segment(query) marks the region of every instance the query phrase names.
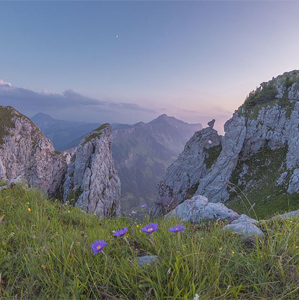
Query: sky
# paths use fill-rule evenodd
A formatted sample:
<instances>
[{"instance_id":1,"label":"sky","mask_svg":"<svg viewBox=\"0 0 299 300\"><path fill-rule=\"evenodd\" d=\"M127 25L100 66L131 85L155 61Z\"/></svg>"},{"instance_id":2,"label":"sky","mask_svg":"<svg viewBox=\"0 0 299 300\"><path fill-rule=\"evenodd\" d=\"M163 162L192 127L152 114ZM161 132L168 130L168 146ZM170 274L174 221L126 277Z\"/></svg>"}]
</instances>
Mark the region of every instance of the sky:
<instances>
[{"instance_id":1,"label":"sky","mask_svg":"<svg viewBox=\"0 0 299 300\"><path fill-rule=\"evenodd\" d=\"M224 123L244 101L249 92L261 84L287 71L299 69L299 2L277 1L110 1L52 1L20 1L16 2L0 2L0 105L12 105L30 117L39 112L47 113L57 118L92 122L133 123L140 121L147 122L164 113L188 122L205 124L212 119L216 119L215 128L222 132Z\"/></svg>"}]
</instances>

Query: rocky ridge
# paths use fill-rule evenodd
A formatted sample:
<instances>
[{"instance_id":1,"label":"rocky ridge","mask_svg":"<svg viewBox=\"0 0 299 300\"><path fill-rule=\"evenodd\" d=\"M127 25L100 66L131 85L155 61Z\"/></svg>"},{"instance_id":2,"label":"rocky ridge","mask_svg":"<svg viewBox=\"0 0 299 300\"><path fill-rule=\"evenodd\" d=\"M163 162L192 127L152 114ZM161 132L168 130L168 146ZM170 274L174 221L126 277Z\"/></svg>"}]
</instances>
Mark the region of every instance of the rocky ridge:
<instances>
[{"instance_id":1,"label":"rocky ridge","mask_svg":"<svg viewBox=\"0 0 299 300\"><path fill-rule=\"evenodd\" d=\"M1 118L0 127L0 180L12 179L21 175L29 184L38 187L42 189L53 196L58 190L67 168L68 155L56 152L51 142L43 136L42 132L28 118L21 114L11 107L0 107L0 114Z\"/></svg>"},{"instance_id":2,"label":"rocky ridge","mask_svg":"<svg viewBox=\"0 0 299 300\"><path fill-rule=\"evenodd\" d=\"M62 194L65 201L69 200L74 204L90 213L96 212L105 217L118 214L120 209L120 182L114 167L111 151L111 143L110 139L111 129L110 125L106 124L100 127L94 131L80 144L70 160L71 155L67 153L62 153L55 151L51 141L44 137L39 128L29 119L11 107L0 106L0 180L2 181L20 178L31 186L40 188L51 196L58 197Z\"/></svg>"},{"instance_id":3,"label":"rocky ridge","mask_svg":"<svg viewBox=\"0 0 299 300\"><path fill-rule=\"evenodd\" d=\"M70 200L75 201L75 205L81 207L89 213L98 213L105 217L120 214L120 181L114 166L112 156L110 136L112 127L108 124L104 124L90 134L78 147L70 162L63 187L64 193L63 195L64 201Z\"/></svg>"},{"instance_id":4,"label":"rocky ridge","mask_svg":"<svg viewBox=\"0 0 299 300\"><path fill-rule=\"evenodd\" d=\"M236 191L242 190L252 202L258 197L264 197L263 201L270 205L271 201L275 201L279 195L299 193L299 154L298 150L299 140L299 71L291 71L279 76L261 85L257 90L250 93L245 102L233 115L231 119L224 125L225 135L221 137L209 127L197 132L187 144L183 152L175 162L169 167L165 176L158 186L158 194L156 204L152 209L153 215L158 215L167 211L170 202L175 206L194 195L202 195L206 197L212 202L224 202L228 200L236 200ZM211 164L207 159L210 149L207 143L210 139L214 147L214 140L221 145L215 153ZM283 209L283 204L279 204L276 208ZM265 195L260 194L263 190Z\"/></svg>"}]
</instances>

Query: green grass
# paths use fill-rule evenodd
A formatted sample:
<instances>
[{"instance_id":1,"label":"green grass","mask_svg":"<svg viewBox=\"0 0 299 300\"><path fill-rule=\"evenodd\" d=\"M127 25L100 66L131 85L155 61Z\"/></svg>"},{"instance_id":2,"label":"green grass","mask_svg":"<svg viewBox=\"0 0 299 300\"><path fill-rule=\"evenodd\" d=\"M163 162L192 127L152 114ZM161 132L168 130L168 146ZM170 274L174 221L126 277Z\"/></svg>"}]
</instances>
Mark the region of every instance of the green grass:
<instances>
[{"instance_id":1,"label":"green grass","mask_svg":"<svg viewBox=\"0 0 299 300\"><path fill-rule=\"evenodd\" d=\"M159 225L159 230L148 237L139 230L149 219L136 228L137 224L126 218L100 220L97 216L85 214L77 208L73 208L47 200L41 192L34 190L26 190L19 184L0 193L0 299L105 299L104 293L110 295L110 299L192 299L197 292L199 299L298 299L299 295L299 235L299 219L262 222L261 227L266 237L260 241L245 241L230 233L224 233L221 229L225 223L219 222L209 224L203 223L198 225L186 224L186 233L170 234L167 229L177 222L173 220L155 220ZM159 262L144 268L139 267L136 261L137 256L146 254L159 255ZM109 243L100 254L92 255L89 245L97 239L103 239ZM111 237L111 231L128 226L127 239Z\"/></svg>"},{"instance_id":2,"label":"green grass","mask_svg":"<svg viewBox=\"0 0 299 300\"><path fill-rule=\"evenodd\" d=\"M0 187L5 186L6 185L8 181L6 180L0 180Z\"/></svg>"},{"instance_id":3,"label":"green grass","mask_svg":"<svg viewBox=\"0 0 299 300\"><path fill-rule=\"evenodd\" d=\"M106 128L110 124L106 123L102 125L96 129L95 129L91 135L87 136L83 143L83 145L87 143L93 139L95 138L99 138L102 134L102 130Z\"/></svg>"},{"instance_id":4,"label":"green grass","mask_svg":"<svg viewBox=\"0 0 299 300\"><path fill-rule=\"evenodd\" d=\"M210 169L212 165L216 162L222 150L222 147L221 142L220 144L209 148L205 149L206 155L205 159L205 163L207 168Z\"/></svg>"}]
</instances>

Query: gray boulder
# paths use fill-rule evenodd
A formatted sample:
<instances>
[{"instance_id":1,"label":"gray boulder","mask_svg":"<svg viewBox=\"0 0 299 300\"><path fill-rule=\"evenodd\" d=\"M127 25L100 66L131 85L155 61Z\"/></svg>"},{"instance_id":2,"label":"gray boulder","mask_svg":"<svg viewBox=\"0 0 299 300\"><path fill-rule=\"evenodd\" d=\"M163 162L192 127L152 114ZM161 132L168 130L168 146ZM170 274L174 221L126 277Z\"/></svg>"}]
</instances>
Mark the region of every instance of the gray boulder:
<instances>
[{"instance_id":1,"label":"gray boulder","mask_svg":"<svg viewBox=\"0 0 299 300\"><path fill-rule=\"evenodd\" d=\"M289 172L283 172L280 176L276 183L276 185L282 185L285 181L287 177L288 173Z\"/></svg>"},{"instance_id":2,"label":"gray boulder","mask_svg":"<svg viewBox=\"0 0 299 300\"><path fill-rule=\"evenodd\" d=\"M147 266L145 265L150 265L157 261L158 260L158 256L154 255L148 255L146 256L138 257L137 260L139 266L142 267Z\"/></svg>"},{"instance_id":3,"label":"gray boulder","mask_svg":"<svg viewBox=\"0 0 299 300\"><path fill-rule=\"evenodd\" d=\"M289 182L289 186L287 191L289 194L298 193L299 191L299 168L295 169L291 177Z\"/></svg>"},{"instance_id":4,"label":"gray boulder","mask_svg":"<svg viewBox=\"0 0 299 300\"><path fill-rule=\"evenodd\" d=\"M165 216L166 218L171 217L175 217L185 222L190 222L197 223L203 220L233 220L238 218L240 216L232 210L227 208L224 204L220 203L213 203L209 202L207 198L200 195L196 195L190 199L185 201Z\"/></svg>"},{"instance_id":5,"label":"gray boulder","mask_svg":"<svg viewBox=\"0 0 299 300\"><path fill-rule=\"evenodd\" d=\"M282 219L290 218L295 216L295 217L299 215L299 210L295 210L297 211L292 211L284 214L278 215L275 216L271 218L273 220L281 218Z\"/></svg>"},{"instance_id":6,"label":"gray boulder","mask_svg":"<svg viewBox=\"0 0 299 300\"><path fill-rule=\"evenodd\" d=\"M228 231L228 230L238 234L239 235L244 237L245 238L251 237L253 236L257 236L261 239L264 235L262 231L255 225L249 222L244 221L246 222L241 222L233 224L226 225L222 230L224 231Z\"/></svg>"},{"instance_id":7,"label":"gray boulder","mask_svg":"<svg viewBox=\"0 0 299 300\"><path fill-rule=\"evenodd\" d=\"M253 224L258 222L258 221L244 214L241 214L238 218L231 222L231 224L236 224L246 222Z\"/></svg>"}]
</instances>

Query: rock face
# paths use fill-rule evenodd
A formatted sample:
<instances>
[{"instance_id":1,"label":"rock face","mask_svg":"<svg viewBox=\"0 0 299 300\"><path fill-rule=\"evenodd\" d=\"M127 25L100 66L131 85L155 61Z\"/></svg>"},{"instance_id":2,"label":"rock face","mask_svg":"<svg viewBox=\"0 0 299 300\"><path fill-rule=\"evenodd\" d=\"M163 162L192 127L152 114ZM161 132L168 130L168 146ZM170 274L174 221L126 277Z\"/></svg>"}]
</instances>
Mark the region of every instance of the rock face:
<instances>
[{"instance_id":1,"label":"rock face","mask_svg":"<svg viewBox=\"0 0 299 300\"><path fill-rule=\"evenodd\" d=\"M90 213L98 213L103 217L108 217L114 215L118 215L120 211L120 180L114 167L114 163L112 158L110 134L111 134L111 128L109 124L105 124L89 134L85 140L81 142L72 158L68 168L64 185L64 193L63 195L64 201L73 201L75 205Z\"/></svg>"},{"instance_id":2,"label":"rock face","mask_svg":"<svg viewBox=\"0 0 299 300\"><path fill-rule=\"evenodd\" d=\"M154 207L153 213L157 215L164 213L175 207L186 199L190 199L198 188L200 180L206 176L212 165L216 162L217 158L220 153L222 148L221 143L221 138L211 126L195 133L192 138L188 141L183 151L175 162L168 168L163 180L158 185L158 192L159 200Z\"/></svg>"},{"instance_id":3,"label":"rock face","mask_svg":"<svg viewBox=\"0 0 299 300\"><path fill-rule=\"evenodd\" d=\"M43 136L42 132L26 117L11 107L0 106L0 180L9 180L21 176L31 185L42 189L51 195L55 194L59 188L67 167L67 155L55 151L51 142Z\"/></svg>"},{"instance_id":4,"label":"rock face","mask_svg":"<svg viewBox=\"0 0 299 300\"><path fill-rule=\"evenodd\" d=\"M220 137L212 128L213 122L209 123L209 127L197 132L187 144L183 152L179 157L168 169L158 187L156 205L151 209L154 215L165 213L187 199L194 195L202 195L206 197L212 202L223 202L228 201L235 204L240 197L240 189L247 197L249 202L256 203L255 210L271 204L272 200L277 206L273 205L273 211L283 208L283 205L277 204L282 195L293 194L292 199L299 198L295 194L299 193L299 153L298 149L299 143L299 71L292 71L279 76L261 85L257 90L250 93L245 102L233 115L231 119L224 125L225 133L224 137ZM207 160L208 153L212 148L216 149L212 163ZM218 148L213 147L215 144Z\"/></svg>"}]
</instances>

